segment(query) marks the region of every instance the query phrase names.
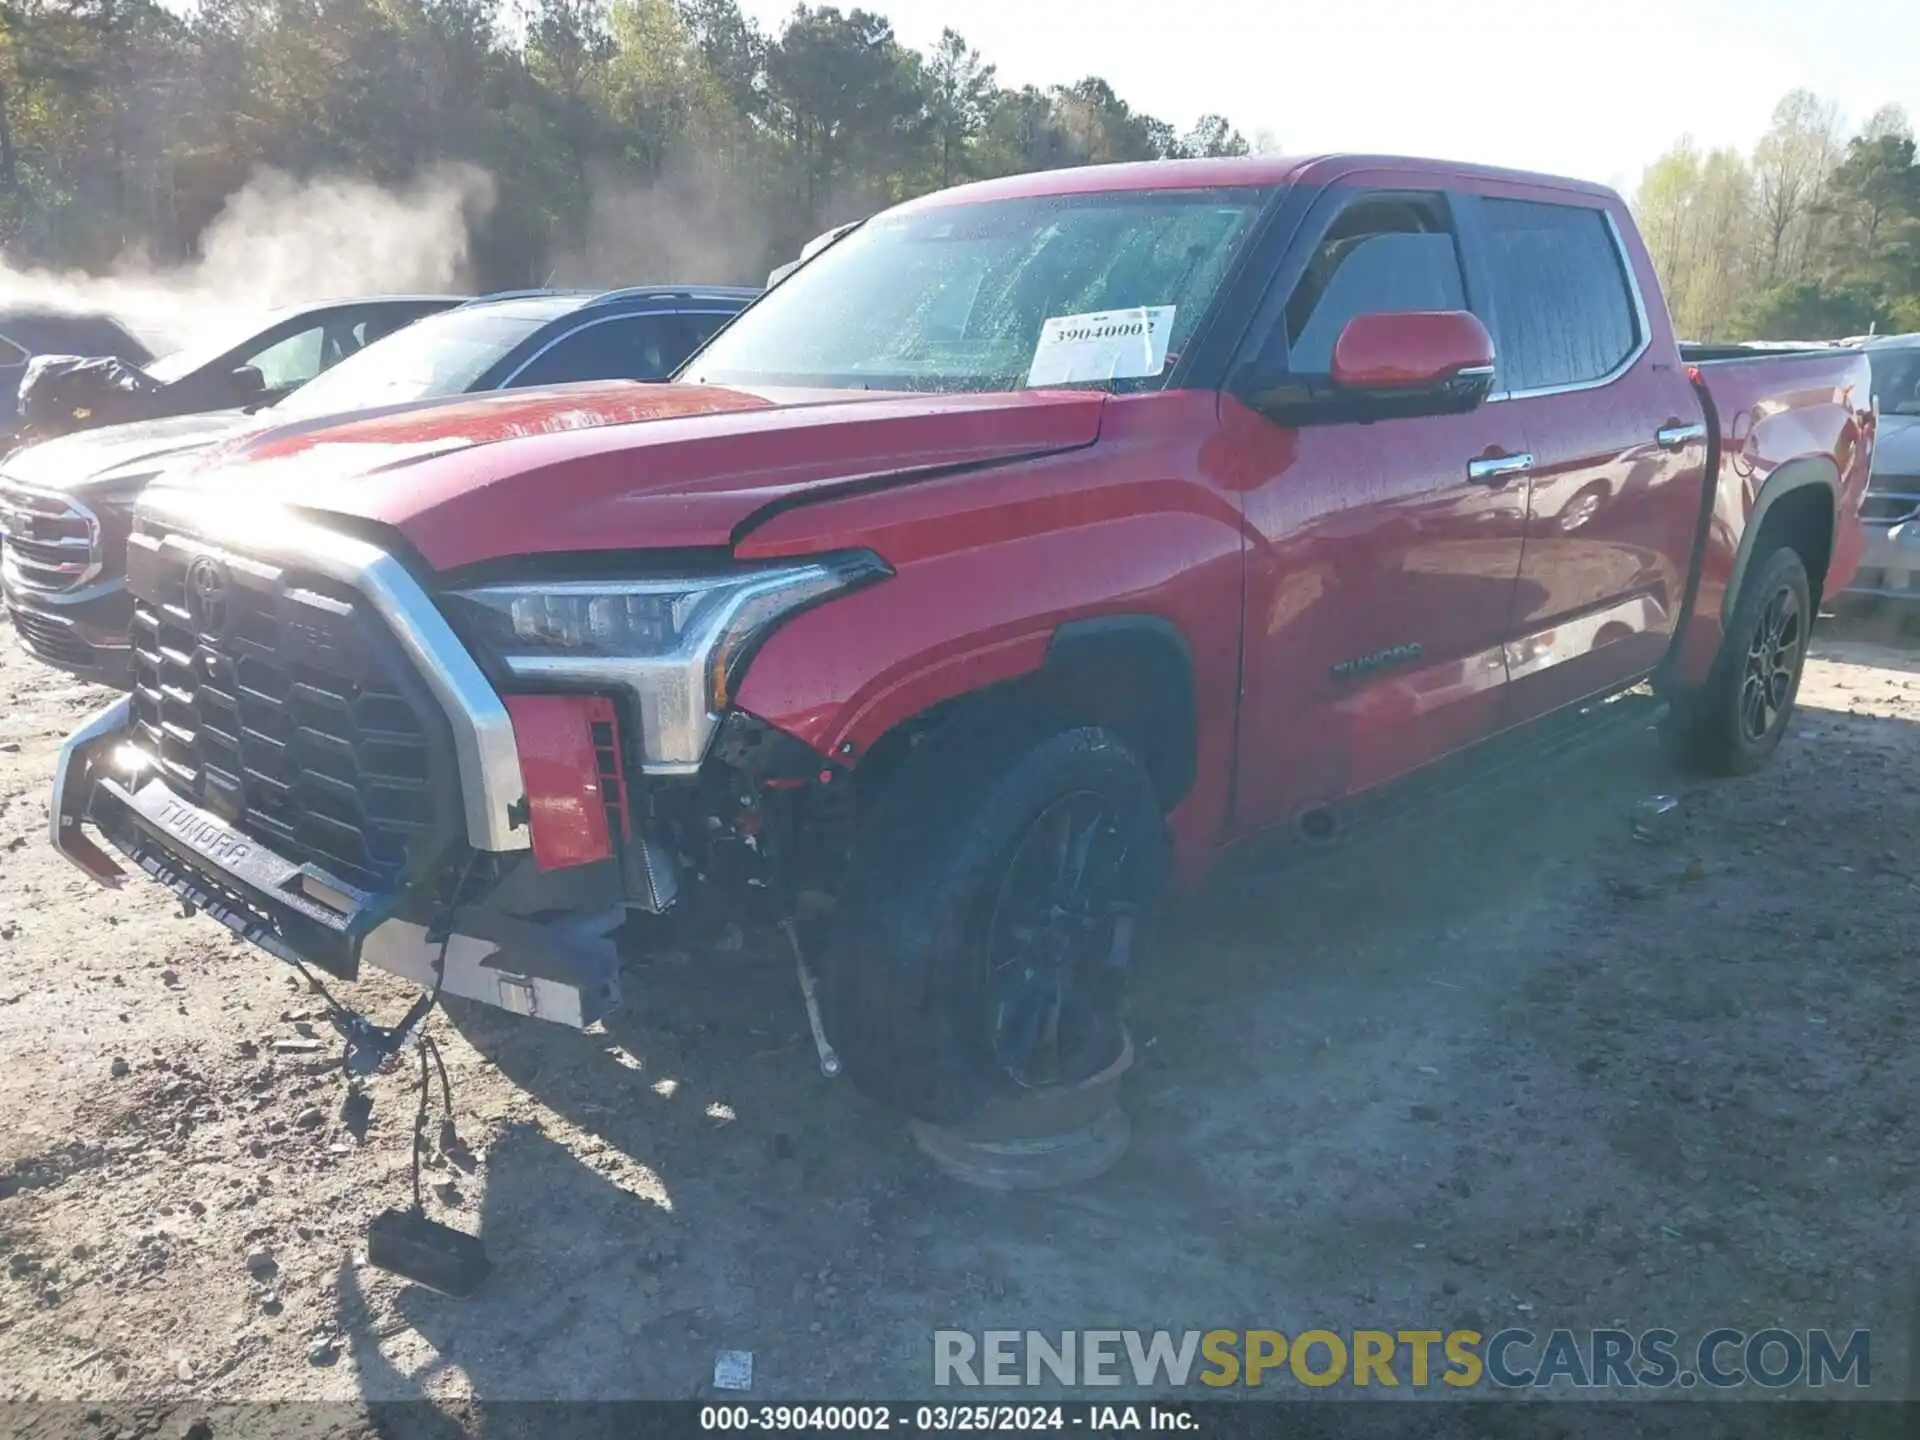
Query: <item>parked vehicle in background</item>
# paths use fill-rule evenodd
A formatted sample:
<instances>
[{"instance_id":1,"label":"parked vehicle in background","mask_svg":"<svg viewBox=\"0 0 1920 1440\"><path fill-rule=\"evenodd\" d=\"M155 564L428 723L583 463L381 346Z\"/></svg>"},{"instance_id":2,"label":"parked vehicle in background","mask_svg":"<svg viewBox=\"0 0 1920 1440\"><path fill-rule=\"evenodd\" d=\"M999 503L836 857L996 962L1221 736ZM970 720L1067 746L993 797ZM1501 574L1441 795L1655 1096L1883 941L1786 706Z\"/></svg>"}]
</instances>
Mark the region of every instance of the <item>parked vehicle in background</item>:
<instances>
[{"instance_id":1,"label":"parked vehicle in background","mask_svg":"<svg viewBox=\"0 0 1920 1440\"><path fill-rule=\"evenodd\" d=\"M0 563L0 585L18 635L35 657L82 677L124 687L128 674L128 626L133 608L125 586L125 547L134 497L168 467L190 464L219 444L340 413L410 404L451 395L591 379L661 380L760 292L733 288L646 287L619 291L536 291L481 298L420 321L353 355L275 405L250 412L229 410L112 427L23 449L0 466L0 531L10 531Z\"/></svg>"},{"instance_id":2,"label":"parked vehicle in background","mask_svg":"<svg viewBox=\"0 0 1920 1440\"><path fill-rule=\"evenodd\" d=\"M336 300L252 316L207 340L146 362L139 367L151 384L136 394L114 393L111 404L64 406L62 414L36 420L32 439L39 441L132 421L247 406L256 408L273 404L359 349L421 317L462 303L457 296L379 296ZM30 406L32 396L19 395L23 415Z\"/></svg>"},{"instance_id":3,"label":"parked vehicle in background","mask_svg":"<svg viewBox=\"0 0 1920 1440\"><path fill-rule=\"evenodd\" d=\"M43 355L81 355L109 357L137 365L153 359L147 346L107 315L28 306L0 306L0 459L17 443L19 385L30 360Z\"/></svg>"},{"instance_id":4,"label":"parked vehicle in background","mask_svg":"<svg viewBox=\"0 0 1920 1440\"><path fill-rule=\"evenodd\" d=\"M1862 512L1864 543L1859 572L1847 592L1847 599L1920 603L1920 332L1865 340L1861 344L1872 370L1872 391L1878 414L1878 434L1871 478Z\"/></svg>"},{"instance_id":5,"label":"parked vehicle in background","mask_svg":"<svg viewBox=\"0 0 1920 1440\"><path fill-rule=\"evenodd\" d=\"M109 848L272 954L348 978L364 963L516 1012L584 1026L618 1002L614 926L704 896L824 964L820 1063L915 1117L952 1124L1001 1098L1073 1086L1116 1062L1126 993L1163 881L1192 886L1227 845L1273 830L1336 833L1356 808L1512 745L1645 711L1598 702L1652 681L1676 752L1698 769L1737 774L1764 764L1787 725L1819 596L1852 577L1873 435L1866 360L1855 351L1680 350L1632 215L1612 190L1568 180L1410 159L1265 157L1039 171L920 198L865 223L785 279L656 392L587 387L469 400L279 434L144 497L129 546L135 689L67 741L50 805L53 843L96 878L121 874Z\"/></svg>"},{"instance_id":6,"label":"parked vehicle in background","mask_svg":"<svg viewBox=\"0 0 1920 1440\"><path fill-rule=\"evenodd\" d=\"M796 259L775 268L768 276L767 288L771 289L802 265L856 227L859 221L845 223L819 235L805 245Z\"/></svg>"}]
</instances>

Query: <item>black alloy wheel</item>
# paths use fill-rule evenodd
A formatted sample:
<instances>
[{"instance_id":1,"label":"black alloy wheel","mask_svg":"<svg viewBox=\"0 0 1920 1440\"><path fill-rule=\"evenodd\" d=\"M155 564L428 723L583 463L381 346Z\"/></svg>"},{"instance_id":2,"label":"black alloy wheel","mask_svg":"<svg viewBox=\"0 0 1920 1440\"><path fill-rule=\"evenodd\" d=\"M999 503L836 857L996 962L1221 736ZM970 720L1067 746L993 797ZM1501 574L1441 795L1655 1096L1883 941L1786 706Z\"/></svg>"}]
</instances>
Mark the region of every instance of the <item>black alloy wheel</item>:
<instances>
[{"instance_id":1,"label":"black alloy wheel","mask_svg":"<svg viewBox=\"0 0 1920 1440\"><path fill-rule=\"evenodd\" d=\"M1749 640L1741 690L1740 711L1743 738L1754 744L1762 743L1783 717L1794 696L1801 667L1805 628L1799 595L1793 585L1785 581L1774 585Z\"/></svg>"},{"instance_id":2,"label":"black alloy wheel","mask_svg":"<svg viewBox=\"0 0 1920 1440\"><path fill-rule=\"evenodd\" d=\"M1098 793L1084 789L1056 798L1025 829L1008 855L984 938L987 1043L1005 1076L1021 1089L1041 1089L1082 1079L1112 1058L1121 1026L1120 1008L1133 935L1134 906L1128 894L1129 849L1114 801Z\"/></svg>"}]
</instances>

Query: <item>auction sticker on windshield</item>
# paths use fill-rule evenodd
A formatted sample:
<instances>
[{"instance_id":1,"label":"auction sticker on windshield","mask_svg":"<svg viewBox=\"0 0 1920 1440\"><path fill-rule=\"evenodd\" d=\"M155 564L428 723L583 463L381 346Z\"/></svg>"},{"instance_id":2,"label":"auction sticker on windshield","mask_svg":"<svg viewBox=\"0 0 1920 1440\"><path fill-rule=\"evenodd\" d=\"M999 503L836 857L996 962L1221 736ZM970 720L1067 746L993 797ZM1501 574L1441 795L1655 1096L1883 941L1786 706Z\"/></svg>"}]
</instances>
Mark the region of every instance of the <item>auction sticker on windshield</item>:
<instances>
[{"instance_id":1,"label":"auction sticker on windshield","mask_svg":"<svg viewBox=\"0 0 1920 1440\"><path fill-rule=\"evenodd\" d=\"M1053 317L1045 319L1027 378L1029 388L1092 381L1155 376L1163 369L1177 306L1155 306Z\"/></svg>"}]
</instances>

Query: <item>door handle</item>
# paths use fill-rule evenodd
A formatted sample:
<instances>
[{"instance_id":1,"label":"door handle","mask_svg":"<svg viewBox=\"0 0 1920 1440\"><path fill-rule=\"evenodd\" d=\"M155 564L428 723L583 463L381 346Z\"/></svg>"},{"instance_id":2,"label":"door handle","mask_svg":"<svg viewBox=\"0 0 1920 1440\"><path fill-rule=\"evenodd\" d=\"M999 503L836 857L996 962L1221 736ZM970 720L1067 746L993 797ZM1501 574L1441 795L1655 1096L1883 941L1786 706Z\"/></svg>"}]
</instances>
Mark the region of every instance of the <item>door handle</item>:
<instances>
[{"instance_id":1,"label":"door handle","mask_svg":"<svg viewBox=\"0 0 1920 1440\"><path fill-rule=\"evenodd\" d=\"M1530 473L1535 459L1529 452L1504 456L1481 458L1468 461L1468 477L1471 482L1495 487L1505 484L1509 478Z\"/></svg>"},{"instance_id":2,"label":"door handle","mask_svg":"<svg viewBox=\"0 0 1920 1440\"><path fill-rule=\"evenodd\" d=\"M1702 423L1666 425L1656 431L1656 441L1660 448L1672 451L1681 449L1692 442L1706 438L1706 426Z\"/></svg>"}]
</instances>

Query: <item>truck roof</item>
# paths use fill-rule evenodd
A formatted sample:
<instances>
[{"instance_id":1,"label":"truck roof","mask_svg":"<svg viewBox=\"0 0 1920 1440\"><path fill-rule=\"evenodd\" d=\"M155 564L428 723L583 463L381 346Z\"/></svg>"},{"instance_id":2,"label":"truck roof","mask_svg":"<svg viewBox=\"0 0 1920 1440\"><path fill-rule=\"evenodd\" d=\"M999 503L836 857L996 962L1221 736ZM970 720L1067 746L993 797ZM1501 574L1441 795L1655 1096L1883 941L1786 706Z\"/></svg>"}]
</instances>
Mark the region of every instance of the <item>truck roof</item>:
<instances>
[{"instance_id":1,"label":"truck roof","mask_svg":"<svg viewBox=\"0 0 1920 1440\"><path fill-rule=\"evenodd\" d=\"M1127 162L1036 171L970 183L927 195L895 207L899 212L959 203L1126 191L1279 186L1314 172L1317 179L1329 180L1359 170L1389 169L1434 175L1436 180L1470 178L1546 187L1611 198L1615 192L1605 186L1566 177L1428 158L1365 154L1328 153L1296 156L1257 156Z\"/></svg>"}]
</instances>

